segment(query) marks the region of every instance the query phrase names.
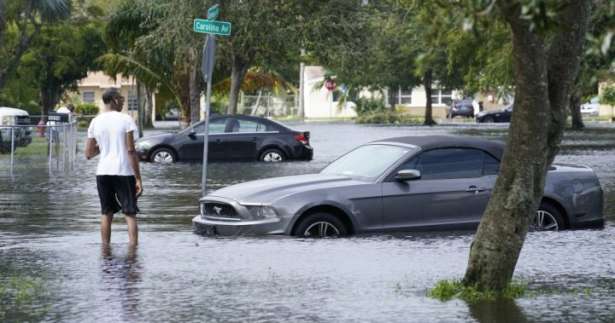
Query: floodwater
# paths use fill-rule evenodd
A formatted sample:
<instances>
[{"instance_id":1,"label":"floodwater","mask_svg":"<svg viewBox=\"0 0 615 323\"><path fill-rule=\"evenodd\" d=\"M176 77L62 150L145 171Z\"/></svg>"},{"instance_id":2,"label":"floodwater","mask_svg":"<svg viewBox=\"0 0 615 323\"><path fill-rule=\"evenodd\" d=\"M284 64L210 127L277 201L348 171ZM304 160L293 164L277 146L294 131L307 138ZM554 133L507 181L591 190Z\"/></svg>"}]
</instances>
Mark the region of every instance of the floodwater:
<instances>
[{"instance_id":1,"label":"floodwater","mask_svg":"<svg viewBox=\"0 0 615 323\"><path fill-rule=\"evenodd\" d=\"M443 302L426 297L426 293L439 279L457 279L463 276L473 235L468 232L414 233L317 240L282 237L204 237L192 233L191 219L198 211L201 167L197 164L155 165L142 163L145 193L140 200L140 244L136 249L128 247L126 227L121 216L115 219L111 248L102 248L98 232L99 210L94 174L96 161L87 161L80 155L74 172L69 175L49 170L43 156L18 159L13 178L8 176L5 159L0 159L0 321L131 322L615 322L615 177L615 129L600 124L587 131L567 134L558 161L589 165L596 171L605 191L607 226L602 230L529 233L514 278L528 283L530 294L518 300L469 304L459 300ZM217 163L210 166L210 189L259 178L316 172L342 153L361 143L388 137L404 135L466 133L488 137L503 137L505 128L457 126L424 127L379 127L321 123L317 124L295 124L295 128L311 131L316 158L310 162L296 162L273 165L257 163ZM27 299L7 298L1 287L16 279L27 279L37 286Z\"/></svg>"}]
</instances>

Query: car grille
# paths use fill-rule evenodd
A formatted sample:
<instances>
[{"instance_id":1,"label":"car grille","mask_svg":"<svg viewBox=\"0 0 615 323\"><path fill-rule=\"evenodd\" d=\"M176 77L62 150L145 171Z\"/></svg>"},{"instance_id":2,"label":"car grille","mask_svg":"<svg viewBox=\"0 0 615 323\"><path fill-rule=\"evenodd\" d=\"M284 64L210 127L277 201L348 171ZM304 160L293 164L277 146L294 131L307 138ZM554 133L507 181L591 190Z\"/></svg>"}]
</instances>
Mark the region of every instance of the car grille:
<instances>
[{"instance_id":1,"label":"car grille","mask_svg":"<svg viewBox=\"0 0 615 323\"><path fill-rule=\"evenodd\" d=\"M231 205L223 203L205 203L203 210L205 216L220 217L234 218L238 218L238 215L235 209Z\"/></svg>"}]
</instances>

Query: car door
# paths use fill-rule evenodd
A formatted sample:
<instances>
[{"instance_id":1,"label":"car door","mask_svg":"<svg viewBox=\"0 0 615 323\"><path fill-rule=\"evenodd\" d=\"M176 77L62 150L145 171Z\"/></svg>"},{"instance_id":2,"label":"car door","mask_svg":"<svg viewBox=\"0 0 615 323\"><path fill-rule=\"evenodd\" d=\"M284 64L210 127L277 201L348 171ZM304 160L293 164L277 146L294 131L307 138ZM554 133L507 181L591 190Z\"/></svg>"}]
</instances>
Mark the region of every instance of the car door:
<instances>
[{"instance_id":1,"label":"car door","mask_svg":"<svg viewBox=\"0 0 615 323\"><path fill-rule=\"evenodd\" d=\"M238 117L233 119L227 126L224 140L227 151L227 157L236 160L257 160L257 149L266 134L267 126L255 119L251 119Z\"/></svg>"},{"instance_id":2,"label":"car door","mask_svg":"<svg viewBox=\"0 0 615 323\"><path fill-rule=\"evenodd\" d=\"M182 137L180 138L179 149L180 159L189 160L195 160L202 161L203 157L203 143L205 124L202 122L192 127L193 128L182 133ZM225 148L222 141L226 122L228 118L217 118L209 120L208 153L208 160L219 160L223 158L225 153Z\"/></svg>"},{"instance_id":3,"label":"car door","mask_svg":"<svg viewBox=\"0 0 615 323\"><path fill-rule=\"evenodd\" d=\"M400 182L392 178L384 182L382 187L383 201L383 229L404 229L435 226L433 227L463 228L474 225L481 215L489 198L489 179L483 176L483 169L485 154L482 150L462 148L443 148L423 152L398 168L395 172L402 169L418 169L421 173L421 179Z\"/></svg>"}]
</instances>

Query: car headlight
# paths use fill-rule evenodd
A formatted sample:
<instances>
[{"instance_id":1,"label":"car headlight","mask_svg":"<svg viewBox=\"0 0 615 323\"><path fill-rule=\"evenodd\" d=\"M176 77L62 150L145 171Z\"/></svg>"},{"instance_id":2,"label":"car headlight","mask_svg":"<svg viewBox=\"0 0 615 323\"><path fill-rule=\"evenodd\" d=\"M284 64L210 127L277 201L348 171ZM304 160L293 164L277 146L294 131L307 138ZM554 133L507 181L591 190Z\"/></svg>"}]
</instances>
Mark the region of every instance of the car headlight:
<instances>
[{"instance_id":1,"label":"car headlight","mask_svg":"<svg viewBox=\"0 0 615 323\"><path fill-rule=\"evenodd\" d=\"M136 144L136 149L141 151L150 149L152 146L152 144L150 142L146 141L138 141Z\"/></svg>"},{"instance_id":2,"label":"car headlight","mask_svg":"<svg viewBox=\"0 0 615 323\"><path fill-rule=\"evenodd\" d=\"M254 219L269 219L278 217L277 213L276 213L275 209L269 206L247 206L247 208Z\"/></svg>"},{"instance_id":3,"label":"car headlight","mask_svg":"<svg viewBox=\"0 0 615 323\"><path fill-rule=\"evenodd\" d=\"M476 117L481 117L487 114L487 112L483 111L479 112L476 114Z\"/></svg>"}]
</instances>

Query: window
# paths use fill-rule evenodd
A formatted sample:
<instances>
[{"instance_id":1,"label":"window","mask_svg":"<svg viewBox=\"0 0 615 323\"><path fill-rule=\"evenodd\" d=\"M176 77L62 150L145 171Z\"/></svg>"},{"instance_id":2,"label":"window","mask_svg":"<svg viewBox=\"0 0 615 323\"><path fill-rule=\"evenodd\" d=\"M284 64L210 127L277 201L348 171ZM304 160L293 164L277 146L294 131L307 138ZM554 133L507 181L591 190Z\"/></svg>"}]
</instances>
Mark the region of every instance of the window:
<instances>
[{"instance_id":1,"label":"window","mask_svg":"<svg viewBox=\"0 0 615 323\"><path fill-rule=\"evenodd\" d=\"M131 111L137 111L138 109L138 98L136 94L132 91L130 91L128 95L127 102L128 110Z\"/></svg>"},{"instance_id":2,"label":"window","mask_svg":"<svg viewBox=\"0 0 615 323\"><path fill-rule=\"evenodd\" d=\"M238 132L243 133L263 132L266 131L266 126L263 124L255 121L238 119L240 125L239 128Z\"/></svg>"},{"instance_id":3,"label":"window","mask_svg":"<svg viewBox=\"0 0 615 323\"><path fill-rule=\"evenodd\" d=\"M209 134L213 134L224 133L225 131L226 124L227 118L220 118L222 119L217 119L209 121ZM205 126L205 122L201 122L193 127L192 129L198 134L203 134L204 132Z\"/></svg>"},{"instance_id":4,"label":"window","mask_svg":"<svg viewBox=\"0 0 615 323\"><path fill-rule=\"evenodd\" d=\"M429 151L422 153L419 157L418 163L416 168L421 172L421 179L443 179L466 178L478 177L482 176L483 170L483 161L485 153L479 150L471 149L464 149L452 148L450 149L438 149Z\"/></svg>"},{"instance_id":5,"label":"window","mask_svg":"<svg viewBox=\"0 0 615 323\"><path fill-rule=\"evenodd\" d=\"M91 91L84 91L82 94L84 104L85 103L94 103L95 101L95 92Z\"/></svg>"},{"instance_id":6,"label":"window","mask_svg":"<svg viewBox=\"0 0 615 323\"><path fill-rule=\"evenodd\" d=\"M408 104L408 105L412 103L412 89L403 89L399 87L395 90L390 90L388 94L388 103L393 106L399 104Z\"/></svg>"},{"instance_id":7,"label":"window","mask_svg":"<svg viewBox=\"0 0 615 323\"><path fill-rule=\"evenodd\" d=\"M432 92L432 103L435 104L445 104L450 106L452 103L452 91L449 90L435 89Z\"/></svg>"},{"instance_id":8,"label":"window","mask_svg":"<svg viewBox=\"0 0 615 323\"><path fill-rule=\"evenodd\" d=\"M499 172L499 161L490 155L485 153L483 172L484 175L497 175Z\"/></svg>"},{"instance_id":9,"label":"window","mask_svg":"<svg viewBox=\"0 0 615 323\"><path fill-rule=\"evenodd\" d=\"M353 177L359 177L369 179L373 179L377 177L396 162L404 155L413 148L404 148L396 146L379 144L373 144L359 147L336 160L320 172L323 174L335 174Z\"/></svg>"}]
</instances>

